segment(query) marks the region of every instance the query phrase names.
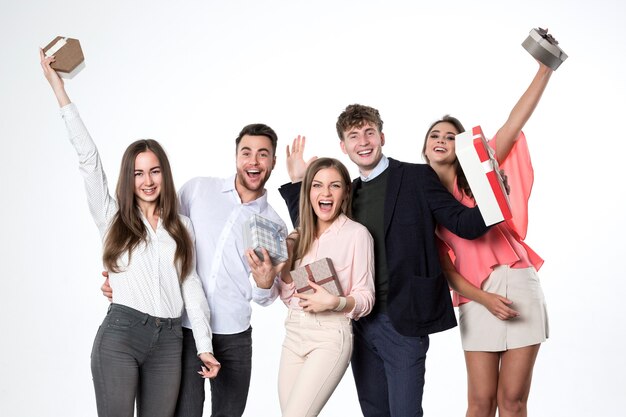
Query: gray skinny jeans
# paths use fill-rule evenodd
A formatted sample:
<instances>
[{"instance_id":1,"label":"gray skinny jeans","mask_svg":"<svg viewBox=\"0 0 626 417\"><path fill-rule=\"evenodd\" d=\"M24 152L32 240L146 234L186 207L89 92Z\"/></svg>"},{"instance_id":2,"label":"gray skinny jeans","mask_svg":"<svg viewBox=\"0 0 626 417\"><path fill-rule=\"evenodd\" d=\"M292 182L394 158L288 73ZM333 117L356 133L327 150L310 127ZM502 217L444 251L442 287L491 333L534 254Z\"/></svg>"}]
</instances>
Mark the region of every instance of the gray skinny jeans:
<instances>
[{"instance_id":1,"label":"gray skinny jeans","mask_svg":"<svg viewBox=\"0 0 626 417\"><path fill-rule=\"evenodd\" d=\"M174 414L181 376L182 331L180 318L157 318L120 304L111 304L108 312L96 335L91 356L91 366L99 417L134 417L135 399L137 399L137 417L170 417Z\"/></svg>"}]
</instances>

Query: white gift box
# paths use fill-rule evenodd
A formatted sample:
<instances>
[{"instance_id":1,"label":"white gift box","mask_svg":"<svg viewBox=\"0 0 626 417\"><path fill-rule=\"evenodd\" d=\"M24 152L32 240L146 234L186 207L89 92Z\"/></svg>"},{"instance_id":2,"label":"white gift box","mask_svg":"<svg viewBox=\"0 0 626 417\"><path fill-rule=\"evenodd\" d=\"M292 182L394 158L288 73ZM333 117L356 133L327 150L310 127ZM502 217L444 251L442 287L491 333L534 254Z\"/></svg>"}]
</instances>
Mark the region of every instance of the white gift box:
<instances>
[{"instance_id":1,"label":"white gift box","mask_svg":"<svg viewBox=\"0 0 626 417\"><path fill-rule=\"evenodd\" d=\"M51 63L51 66L62 78L71 79L85 67L84 57L80 43L77 39L59 36L58 36L50 42L43 50L46 57L55 56L55 62Z\"/></svg>"},{"instance_id":2,"label":"white gift box","mask_svg":"<svg viewBox=\"0 0 626 417\"><path fill-rule=\"evenodd\" d=\"M455 145L457 157L465 174L475 200L478 206L486 225L491 225L511 218L512 216L510 204L494 153L487 143L480 126L476 126L471 130L456 135Z\"/></svg>"},{"instance_id":3,"label":"white gift box","mask_svg":"<svg viewBox=\"0 0 626 417\"><path fill-rule=\"evenodd\" d=\"M286 261L288 258L286 239L287 236L286 231L281 225L257 214L252 215L243 225L244 242L245 248L252 248L258 257L263 261L264 259L261 248L265 248L269 254L273 265Z\"/></svg>"},{"instance_id":4,"label":"white gift box","mask_svg":"<svg viewBox=\"0 0 626 417\"><path fill-rule=\"evenodd\" d=\"M553 36L548 33L547 29L538 28L531 30L529 35L521 45L536 59L553 70L556 70L569 56L558 46L558 42Z\"/></svg>"}]
</instances>

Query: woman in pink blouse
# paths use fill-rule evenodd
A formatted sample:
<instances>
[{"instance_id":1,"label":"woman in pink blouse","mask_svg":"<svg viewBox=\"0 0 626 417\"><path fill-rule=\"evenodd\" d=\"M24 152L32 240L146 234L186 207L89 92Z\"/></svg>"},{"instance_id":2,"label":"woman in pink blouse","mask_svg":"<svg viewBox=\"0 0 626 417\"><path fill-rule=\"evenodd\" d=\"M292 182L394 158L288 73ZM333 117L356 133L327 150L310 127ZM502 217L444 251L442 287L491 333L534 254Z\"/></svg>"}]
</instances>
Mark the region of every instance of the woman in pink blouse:
<instances>
[{"instance_id":1,"label":"woman in pink blouse","mask_svg":"<svg viewBox=\"0 0 626 417\"><path fill-rule=\"evenodd\" d=\"M552 70L540 63L539 68L529 87L516 104L505 123L489 143L500 166L506 173L511 191L510 196L513 218L494 226L482 237L472 241L459 238L439 225L437 233L442 242L441 253L442 264L454 293L454 304L459 307L460 327L468 377L468 405L467 416L495 416L497 408L501 417L526 415L533 368L540 344L548 338L548 323L545 303L537 272L544 261L524 242L527 229L528 200L533 182L533 170L525 137L521 130L535 109L552 74ZM426 136L422 153L449 191L466 206L476 206L472 194L455 154L455 135L465 130L456 118L446 116L431 125Z\"/></svg>"},{"instance_id":2,"label":"woman in pink blouse","mask_svg":"<svg viewBox=\"0 0 626 417\"><path fill-rule=\"evenodd\" d=\"M300 225L290 236L290 269L285 268L281 278L281 298L289 308L285 323L286 333L283 345L279 373L279 397L283 417L292 416L316 416L325 404L343 376L351 358L353 338L351 320L357 320L370 312L374 303L374 268L373 239L365 227L349 218L351 209L351 183L348 171L342 163L335 159L321 158L311 163L307 169L301 190L299 212ZM312 294L297 293L288 270L309 264L322 258L330 258L334 266L344 297L333 295L320 286L310 282L310 286L315 290Z\"/></svg>"}]
</instances>

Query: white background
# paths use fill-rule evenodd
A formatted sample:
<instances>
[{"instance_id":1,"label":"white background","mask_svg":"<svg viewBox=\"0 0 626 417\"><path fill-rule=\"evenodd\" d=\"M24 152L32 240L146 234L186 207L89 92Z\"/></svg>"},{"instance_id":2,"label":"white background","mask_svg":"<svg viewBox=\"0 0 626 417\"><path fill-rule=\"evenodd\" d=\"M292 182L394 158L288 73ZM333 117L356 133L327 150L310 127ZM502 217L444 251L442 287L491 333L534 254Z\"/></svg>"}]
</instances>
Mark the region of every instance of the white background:
<instances>
[{"instance_id":1,"label":"white background","mask_svg":"<svg viewBox=\"0 0 626 417\"><path fill-rule=\"evenodd\" d=\"M480 123L488 136L494 134L534 75L537 65L520 45L532 27L549 27L570 57L554 75L535 114L525 128L536 170L527 241L547 261L540 272L550 311L551 338L542 346L535 370L529 406L531 416L624 416L625 329L620 307L625 287L624 258L624 154L626 7L622 1L440 1L426 6L416 1L167 1L163 0L53 1L0 1L1 64L0 69L0 245L1 267L0 416L88 416L96 414L89 362L92 341L109 303L100 295L100 240L87 208L74 152L66 137L51 90L40 72L37 49L59 34L79 38L86 56L86 69L66 85L98 145L112 186L116 181L122 152L131 141L144 136L159 139L170 155L178 187L195 175L228 176L234 172L234 137L245 123L266 122L279 134L278 164L267 186L272 204L287 221L287 212L275 188L287 181L283 147L297 134L308 135L308 154L340 156L334 123L345 105L357 102L378 107L385 122L386 155L417 162L427 125L447 112L459 117L467 127ZM427 366L424 406L427 416L461 416L465 409L466 381L458 328L432 336ZM285 308L280 302L266 308L254 308L254 358L247 416L279 416L276 382ZM326 416L354 416L360 414L350 370L322 413Z\"/></svg>"}]
</instances>

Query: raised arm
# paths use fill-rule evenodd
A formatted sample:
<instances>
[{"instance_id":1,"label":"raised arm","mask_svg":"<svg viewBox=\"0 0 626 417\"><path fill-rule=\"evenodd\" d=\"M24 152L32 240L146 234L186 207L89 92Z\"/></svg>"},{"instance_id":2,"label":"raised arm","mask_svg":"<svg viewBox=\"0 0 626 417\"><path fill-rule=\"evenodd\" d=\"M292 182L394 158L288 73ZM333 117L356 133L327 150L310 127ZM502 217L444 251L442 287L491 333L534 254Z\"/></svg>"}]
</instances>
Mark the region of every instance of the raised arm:
<instances>
[{"instance_id":1,"label":"raised arm","mask_svg":"<svg viewBox=\"0 0 626 417\"><path fill-rule=\"evenodd\" d=\"M46 57L40 48L40 61L44 74L50 85L61 108L61 115L65 122L68 136L78 155L80 172L84 180L90 210L93 218L100 231L102 237L104 237L110 220L117 211L117 204L110 195L106 178L96 146L80 117L76 106L71 101L65 90L64 82L50 65L54 61L54 57Z\"/></svg>"},{"instance_id":2,"label":"raised arm","mask_svg":"<svg viewBox=\"0 0 626 417\"><path fill-rule=\"evenodd\" d=\"M527 89L513 108L507 120L497 133L496 138L496 158L500 164L504 161L513 147L523 127L533 113L544 91L553 72L550 68L539 62L538 71Z\"/></svg>"},{"instance_id":3,"label":"raised arm","mask_svg":"<svg viewBox=\"0 0 626 417\"><path fill-rule=\"evenodd\" d=\"M41 47L39 51L40 55L40 62L45 76L51 86L54 93L61 108L71 103L71 101L65 90L63 81L54 69L51 68L51 63L55 61L55 56L46 57Z\"/></svg>"}]
</instances>

